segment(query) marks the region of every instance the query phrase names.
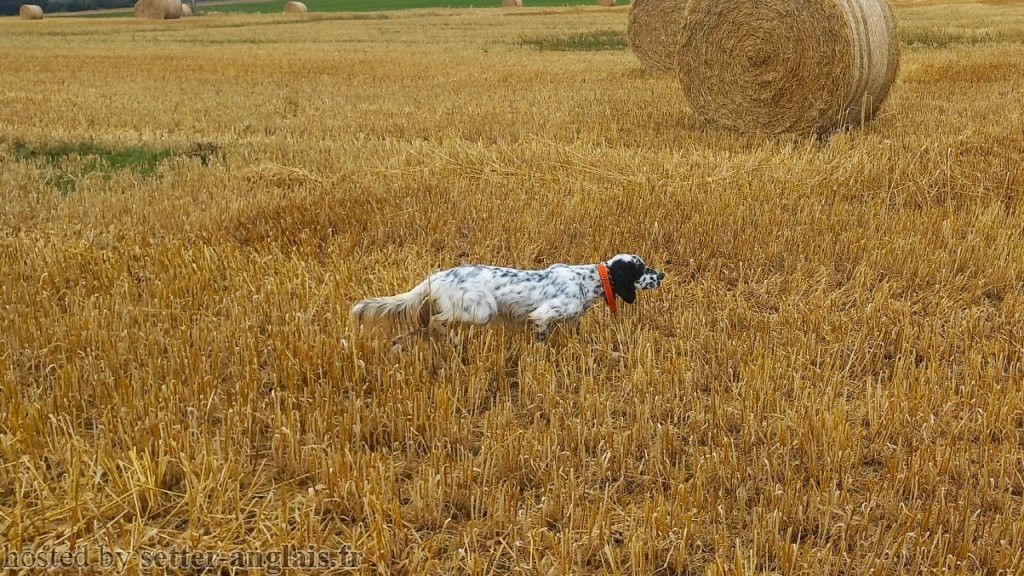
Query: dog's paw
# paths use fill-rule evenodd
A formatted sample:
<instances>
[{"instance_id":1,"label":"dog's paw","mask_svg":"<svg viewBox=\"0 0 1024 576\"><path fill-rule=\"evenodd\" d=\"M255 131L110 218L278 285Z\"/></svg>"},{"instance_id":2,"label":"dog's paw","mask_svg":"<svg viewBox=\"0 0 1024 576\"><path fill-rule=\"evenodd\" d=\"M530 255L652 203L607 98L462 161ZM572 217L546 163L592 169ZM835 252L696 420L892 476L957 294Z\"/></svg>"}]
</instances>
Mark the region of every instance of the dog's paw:
<instances>
[{"instance_id":1,"label":"dog's paw","mask_svg":"<svg viewBox=\"0 0 1024 576\"><path fill-rule=\"evenodd\" d=\"M389 344L389 352L393 354L402 354L406 352L408 343L408 338L400 337L392 338Z\"/></svg>"}]
</instances>

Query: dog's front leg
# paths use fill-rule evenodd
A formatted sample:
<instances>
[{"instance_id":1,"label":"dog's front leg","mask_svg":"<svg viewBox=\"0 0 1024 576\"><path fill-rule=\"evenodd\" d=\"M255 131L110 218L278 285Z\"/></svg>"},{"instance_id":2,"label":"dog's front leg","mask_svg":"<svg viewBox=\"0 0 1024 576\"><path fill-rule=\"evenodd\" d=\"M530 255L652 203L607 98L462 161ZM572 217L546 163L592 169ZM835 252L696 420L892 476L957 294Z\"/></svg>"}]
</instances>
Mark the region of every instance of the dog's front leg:
<instances>
[{"instance_id":1,"label":"dog's front leg","mask_svg":"<svg viewBox=\"0 0 1024 576\"><path fill-rule=\"evenodd\" d=\"M580 315L575 317L571 318L567 323L571 332L573 336L578 337L582 334L582 324Z\"/></svg>"},{"instance_id":2,"label":"dog's front leg","mask_svg":"<svg viewBox=\"0 0 1024 576\"><path fill-rule=\"evenodd\" d=\"M537 309L528 316L528 318L533 328L536 339L542 342L546 341L549 335L551 326L556 322L560 320L563 316L558 309L546 304Z\"/></svg>"},{"instance_id":3,"label":"dog's front leg","mask_svg":"<svg viewBox=\"0 0 1024 576\"><path fill-rule=\"evenodd\" d=\"M568 318L561 318L553 321L543 326L535 324L534 329L537 340L542 342L546 341L551 331L554 327L559 325L564 326L567 331L574 337L579 337L582 332L582 325L580 316L573 316Z\"/></svg>"}]
</instances>

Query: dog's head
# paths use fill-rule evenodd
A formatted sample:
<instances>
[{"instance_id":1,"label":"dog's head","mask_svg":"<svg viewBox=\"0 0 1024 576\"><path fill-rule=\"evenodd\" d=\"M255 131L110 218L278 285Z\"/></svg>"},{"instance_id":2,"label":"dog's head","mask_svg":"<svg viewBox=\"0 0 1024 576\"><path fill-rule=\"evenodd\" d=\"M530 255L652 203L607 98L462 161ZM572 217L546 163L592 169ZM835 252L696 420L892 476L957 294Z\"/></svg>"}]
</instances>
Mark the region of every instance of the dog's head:
<instances>
[{"instance_id":1,"label":"dog's head","mask_svg":"<svg viewBox=\"0 0 1024 576\"><path fill-rule=\"evenodd\" d=\"M658 288L665 277L664 273L652 268L647 267L643 260L636 255L628 254L619 254L606 262L613 291L617 295L628 303L633 303L636 298L636 291Z\"/></svg>"}]
</instances>

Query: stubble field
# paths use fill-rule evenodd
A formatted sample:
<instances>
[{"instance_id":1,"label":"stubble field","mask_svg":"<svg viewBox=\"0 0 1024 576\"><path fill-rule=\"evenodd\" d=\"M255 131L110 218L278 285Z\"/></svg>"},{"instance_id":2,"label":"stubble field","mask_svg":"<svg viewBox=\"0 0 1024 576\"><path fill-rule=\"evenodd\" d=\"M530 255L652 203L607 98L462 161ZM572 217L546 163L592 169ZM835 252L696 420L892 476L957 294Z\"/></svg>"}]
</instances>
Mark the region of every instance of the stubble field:
<instances>
[{"instance_id":1,"label":"stubble field","mask_svg":"<svg viewBox=\"0 0 1024 576\"><path fill-rule=\"evenodd\" d=\"M1024 171L1024 5L915 2L898 5L904 67L883 114L868 127L821 142L734 135L698 125L671 77L645 74L628 50L553 51L521 43L626 28L624 9L438 10L331 16L214 16L158 23L105 19L0 20L0 541L15 549L119 548L131 573L143 569L143 552L183 548L194 551L351 550L353 571L392 574L775 574L1024 573ZM346 315L354 299L403 291L434 270L469 261L524 267L598 261L622 251L637 252L669 278L616 316L595 307L577 335L558 331L543 345L515 326L472 331L457 345L435 340L391 352L386 331L353 332Z\"/></svg>"}]
</instances>

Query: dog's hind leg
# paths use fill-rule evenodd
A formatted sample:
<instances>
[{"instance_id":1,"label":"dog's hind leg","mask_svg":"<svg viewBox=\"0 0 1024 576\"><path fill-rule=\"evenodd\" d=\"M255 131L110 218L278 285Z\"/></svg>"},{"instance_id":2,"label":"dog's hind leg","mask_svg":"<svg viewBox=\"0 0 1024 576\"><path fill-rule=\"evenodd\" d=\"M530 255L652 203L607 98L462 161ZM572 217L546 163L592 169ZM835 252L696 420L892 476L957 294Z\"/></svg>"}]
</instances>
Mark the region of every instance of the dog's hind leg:
<instances>
[{"instance_id":1,"label":"dog's hind leg","mask_svg":"<svg viewBox=\"0 0 1024 576\"><path fill-rule=\"evenodd\" d=\"M390 342L391 350L402 350L402 343L425 329L421 327L418 327L398 336L393 337Z\"/></svg>"},{"instance_id":2,"label":"dog's hind leg","mask_svg":"<svg viewBox=\"0 0 1024 576\"><path fill-rule=\"evenodd\" d=\"M390 346L393 351L399 351L404 348L403 343L413 337L419 335L429 334L430 323L432 316L433 306L432 299L428 296L411 317L415 327L402 334L394 337L390 340Z\"/></svg>"},{"instance_id":3,"label":"dog's hind leg","mask_svg":"<svg viewBox=\"0 0 1024 576\"><path fill-rule=\"evenodd\" d=\"M448 334L448 321L443 318L442 315L438 314L431 317L426 330L429 335L433 335L444 336Z\"/></svg>"},{"instance_id":4,"label":"dog's hind leg","mask_svg":"<svg viewBox=\"0 0 1024 576\"><path fill-rule=\"evenodd\" d=\"M430 316L426 326L418 327L404 334L394 337L391 341L391 349L394 351L402 351L404 347L403 343L412 338L418 335L422 338L426 339L435 336L445 336L450 340L454 340L454 336L448 329L447 322L439 315Z\"/></svg>"}]
</instances>

